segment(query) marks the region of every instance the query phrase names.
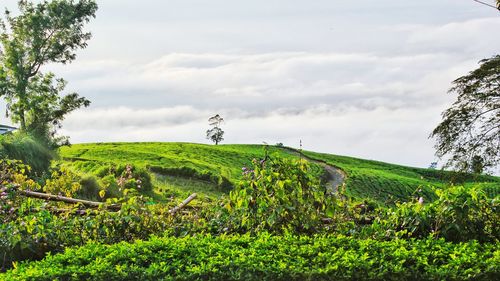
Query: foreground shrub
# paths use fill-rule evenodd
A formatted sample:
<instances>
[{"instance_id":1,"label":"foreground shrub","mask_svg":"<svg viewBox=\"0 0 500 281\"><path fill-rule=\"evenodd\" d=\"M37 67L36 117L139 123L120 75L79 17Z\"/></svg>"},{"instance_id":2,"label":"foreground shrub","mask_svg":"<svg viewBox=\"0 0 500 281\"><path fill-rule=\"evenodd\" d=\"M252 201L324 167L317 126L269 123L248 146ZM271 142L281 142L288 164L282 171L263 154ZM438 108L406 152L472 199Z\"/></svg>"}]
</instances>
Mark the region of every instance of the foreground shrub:
<instances>
[{"instance_id":1,"label":"foreground shrub","mask_svg":"<svg viewBox=\"0 0 500 281\"><path fill-rule=\"evenodd\" d=\"M22 204L23 200L17 196L17 188L30 189L38 188L38 185L25 174L30 171L30 167L23 164L18 160L0 159L0 226L17 218L17 210Z\"/></svg>"},{"instance_id":2,"label":"foreground shrub","mask_svg":"<svg viewBox=\"0 0 500 281\"><path fill-rule=\"evenodd\" d=\"M16 133L4 137L0 139L0 157L19 160L31 167L30 174L35 177L40 177L49 171L51 160L55 159L56 155L46 144L27 134L23 133Z\"/></svg>"},{"instance_id":3,"label":"foreground shrub","mask_svg":"<svg viewBox=\"0 0 500 281\"><path fill-rule=\"evenodd\" d=\"M126 188L122 190L125 196L119 199L111 199L98 209L83 209L78 205L70 205L60 202L49 202L20 195L20 190L33 190L73 197L83 192L89 195L99 190L94 181L86 182L78 175L63 167L53 171L43 187L27 177L30 167L16 160L0 160L0 271L10 267L14 261L41 259L49 252L60 252L66 247L82 245L90 241L97 241L103 243L116 243L122 241L132 241L136 239L146 239L153 234L160 234L168 231L173 234L180 235L186 234L189 228L194 227L192 222L197 222L196 214L179 214L175 217L171 216L168 211L174 206L168 204L152 205L148 198L141 196L137 196L136 190ZM105 206L110 204L120 204L121 208L115 212L109 212ZM84 182L84 186L79 183Z\"/></svg>"},{"instance_id":4,"label":"foreground shrub","mask_svg":"<svg viewBox=\"0 0 500 281\"><path fill-rule=\"evenodd\" d=\"M472 187L454 186L443 190L435 190L438 198L431 202L426 202L421 198L417 201L400 204L388 209L383 209L371 227L366 229L373 232L376 236L416 238L423 238L429 236L440 238L455 242L472 240L474 239L483 242L498 242L500 238L500 207L499 203L500 195L493 198L489 197L481 187Z\"/></svg>"},{"instance_id":5,"label":"foreground shrub","mask_svg":"<svg viewBox=\"0 0 500 281\"><path fill-rule=\"evenodd\" d=\"M13 193L8 198L8 202L23 202L15 207L5 206L0 200L0 218L7 218L0 225L0 270L11 267L12 262L26 260L35 260L43 258L49 252L61 252L65 247L79 246L92 241L109 244L117 243L121 241L133 241L137 239L147 239L154 234L159 235L167 232L173 235L185 235L197 227L198 219L195 214L180 214L174 217L168 211L173 206L161 205L148 205L143 197L134 197L125 199L121 202L121 210L114 212L108 211L104 208L93 210L81 210L76 207L68 209L63 213L55 213L55 209L46 203L30 198L20 198Z\"/></svg>"},{"instance_id":6,"label":"foreground shrub","mask_svg":"<svg viewBox=\"0 0 500 281\"><path fill-rule=\"evenodd\" d=\"M333 196L327 193L327 189L321 185L319 180L311 174L308 162L298 160L275 158L268 158L264 160L253 160L253 167L249 168L243 167L244 178L237 187L230 193L229 198L225 206L226 210L228 227L241 232L249 231L254 232L265 230L275 232L291 231L297 233L312 233L317 232L317 228L323 224L322 219L326 216L334 214L334 203Z\"/></svg>"},{"instance_id":7,"label":"foreground shrub","mask_svg":"<svg viewBox=\"0 0 500 281\"><path fill-rule=\"evenodd\" d=\"M105 166L101 167L97 174L98 177L106 178L107 177L114 178L115 183L118 188L122 191L125 189L134 189L140 191L151 191L152 189L151 177L147 170L141 167L130 165L132 164L122 164L118 165L113 165Z\"/></svg>"},{"instance_id":8,"label":"foreground shrub","mask_svg":"<svg viewBox=\"0 0 500 281\"><path fill-rule=\"evenodd\" d=\"M151 192L152 188L151 176L145 168L128 164L106 164L102 163L97 165L93 162L88 162L81 162L78 166L88 169L87 173L82 178L80 182L82 189L79 194L84 195L88 198L98 199L115 198L125 197L124 190L133 190L137 193ZM104 196L97 196L101 190L104 192Z\"/></svg>"},{"instance_id":9,"label":"foreground shrub","mask_svg":"<svg viewBox=\"0 0 500 281\"><path fill-rule=\"evenodd\" d=\"M0 277L4 280L496 280L500 273L500 247L496 244L481 244L474 242L456 244L434 239L416 240L398 240L383 242L372 240L361 240L350 237L319 236L315 237L295 236L272 236L265 233L257 236L203 236L179 238L153 238L148 241L137 241L131 244L122 242L111 246L92 243L79 248L68 249L62 254L50 256L39 262L24 263Z\"/></svg>"}]
</instances>

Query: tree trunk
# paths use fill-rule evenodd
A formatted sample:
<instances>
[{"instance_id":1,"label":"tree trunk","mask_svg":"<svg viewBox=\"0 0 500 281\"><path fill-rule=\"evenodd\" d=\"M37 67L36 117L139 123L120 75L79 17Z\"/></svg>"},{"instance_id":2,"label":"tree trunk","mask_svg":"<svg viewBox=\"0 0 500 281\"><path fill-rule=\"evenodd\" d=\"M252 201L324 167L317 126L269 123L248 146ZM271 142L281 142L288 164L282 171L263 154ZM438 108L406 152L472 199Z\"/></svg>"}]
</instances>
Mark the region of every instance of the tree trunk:
<instances>
[{"instance_id":1,"label":"tree trunk","mask_svg":"<svg viewBox=\"0 0 500 281\"><path fill-rule=\"evenodd\" d=\"M26 123L25 118L24 109L21 109L20 113L19 111L19 116L21 128L21 131L25 132L26 130Z\"/></svg>"},{"instance_id":2,"label":"tree trunk","mask_svg":"<svg viewBox=\"0 0 500 281\"><path fill-rule=\"evenodd\" d=\"M23 78L25 77L21 77L22 80L18 82L17 87L19 97L19 101L18 112L17 114L19 118L21 129L22 131L26 131L27 125L26 127L26 122L25 109L28 102L27 101L27 96L26 92L28 81Z\"/></svg>"}]
</instances>

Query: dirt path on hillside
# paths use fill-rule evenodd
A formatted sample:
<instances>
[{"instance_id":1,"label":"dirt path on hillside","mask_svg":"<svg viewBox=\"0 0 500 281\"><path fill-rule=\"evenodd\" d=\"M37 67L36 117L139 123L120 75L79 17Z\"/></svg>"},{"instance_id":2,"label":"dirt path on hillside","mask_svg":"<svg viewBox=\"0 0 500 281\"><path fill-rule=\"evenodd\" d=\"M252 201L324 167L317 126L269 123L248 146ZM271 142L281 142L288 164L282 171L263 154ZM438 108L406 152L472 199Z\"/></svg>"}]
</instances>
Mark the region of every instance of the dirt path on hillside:
<instances>
[{"instance_id":1,"label":"dirt path on hillside","mask_svg":"<svg viewBox=\"0 0 500 281\"><path fill-rule=\"evenodd\" d=\"M329 188L333 194L337 194L338 192L339 187L341 187L344 182L346 177L344 172L341 170L335 167L322 162L316 161L312 159L308 158L307 157L308 161L314 162L320 165L324 168L328 175L328 180L326 184L327 188Z\"/></svg>"},{"instance_id":2,"label":"dirt path on hillside","mask_svg":"<svg viewBox=\"0 0 500 281\"><path fill-rule=\"evenodd\" d=\"M337 194L339 189L343 184L346 178L346 174L340 168L330 165L324 161L313 159L303 154L299 151L294 149L286 147L282 149L288 152L295 155L310 162L315 163L323 167L327 174L327 179L326 186L332 194Z\"/></svg>"}]
</instances>

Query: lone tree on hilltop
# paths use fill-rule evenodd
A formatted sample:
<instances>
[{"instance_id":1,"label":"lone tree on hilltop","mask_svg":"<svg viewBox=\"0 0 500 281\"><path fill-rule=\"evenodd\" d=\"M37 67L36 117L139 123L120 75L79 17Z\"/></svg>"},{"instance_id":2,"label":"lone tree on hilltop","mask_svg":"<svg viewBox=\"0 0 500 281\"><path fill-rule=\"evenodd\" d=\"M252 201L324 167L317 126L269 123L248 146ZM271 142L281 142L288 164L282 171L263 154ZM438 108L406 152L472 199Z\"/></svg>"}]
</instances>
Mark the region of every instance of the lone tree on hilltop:
<instances>
[{"instance_id":1,"label":"lone tree on hilltop","mask_svg":"<svg viewBox=\"0 0 500 281\"><path fill-rule=\"evenodd\" d=\"M435 146L437 150L436 155L440 157L450 156L446 165L460 171L481 173L487 168L493 168L500 164L500 54L480 61L480 67L466 75L455 80L449 92L459 94L452 106L442 113L443 120L431 133L430 137L434 138L438 141Z\"/></svg>"},{"instance_id":2,"label":"lone tree on hilltop","mask_svg":"<svg viewBox=\"0 0 500 281\"><path fill-rule=\"evenodd\" d=\"M207 134L207 139L209 139L215 143L217 145L222 141L224 140L223 135L224 135L224 131L220 128L220 124L224 122L223 118L219 116L219 114L216 115L208 119L209 124L212 128L208 130L207 129L206 136Z\"/></svg>"},{"instance_id":3,"label":"lone tree on hilltop","mask_svg":"<svg viewBox=\"0 0 500 281\"><path fill-rule=\"evenodd\" d=\"M19 15L13 16L9 10L5 11L4 18L0 19L0 94L5 100L7 104L7 113L11 118L13 122L19 124L21 131L27 132L44 141L50 146L57 146L63 139L56 140L54 136L56 129L61 127L61 123L65 115L82 106L88 106L91 102L75 93L61 95L67 82L60 78L56 78L52 72L41 73L42 66L51 63L71 63L76 57L76 50L87 47L87 42L91 37L91 33L83 30L85 24L94 17L97 10L97 5L94 0L45 0L35 3L25 0L18 1Z\"/></svg>"}]
</instances>

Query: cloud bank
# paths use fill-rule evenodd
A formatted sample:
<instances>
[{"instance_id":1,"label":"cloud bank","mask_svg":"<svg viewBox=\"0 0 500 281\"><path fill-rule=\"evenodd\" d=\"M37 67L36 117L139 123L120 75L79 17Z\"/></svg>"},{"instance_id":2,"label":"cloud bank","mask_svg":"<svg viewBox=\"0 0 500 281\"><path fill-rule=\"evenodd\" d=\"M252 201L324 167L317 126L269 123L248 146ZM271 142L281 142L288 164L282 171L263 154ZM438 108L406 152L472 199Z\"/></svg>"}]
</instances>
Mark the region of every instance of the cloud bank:
<instances>
[{"instance_id":1,"label":"cloud bank","mask_svg":"<svg viewBox=\"0 0 500 281\"><path fill-rule=\"evenodd\" d=\"M457 60L452 54L429 54L385 57L368 54L354 54L292 52L246 55L224 54L197 54L177 53L164 56L157 60L143 64L120 64L116 62L93 62L72 73L75 86L96 102L97 106L75 112L66 119L62 133L70 135L75 142L116 141L182 141L205 142L204 133L208 128L207 119L217 113L225 117L226 143L272 143L281 142L294 147L302 140L308 149L423 166L434 160L431 142L426 137L439 120L439 113L452 97L445 94L450 81L466 71L473 62ZM92 70L108 66L120 70L107 73ZM96 73L93 77L87 73Z\"/></svg>"},{"instance_id":2,"label":"cloud bank","mask_svg":"<svg viewBox=\"0 0 500 281\"><path fill-rule=\"evenodd\" d=\"M101 4L99 15L92 28L95 38L76 62L70 65L49 67L69 81L68 90L76 91L92 100L91 108L76 111L67 118L61 133L70 136L73 142L134 141L167 141L208 142L205 138L209 117L218 113L224 117L225 143L282 143L296 147L301 139L307 149L425 167L434 160L432 142L427 137L440 120L440 114L455 98L446 94L453 80L475 68L479 60L494 55L500 45L500 37L491 35L496 34L500 21L496 14L490 16L479 7L453 1L421 1L410 4L390 0L374 3L369 1L342 3L323 1L313 3L289 2L284 7L280 1L245 4L245 10L239 5L219 0L195 10L185 1L173 1L168 4L152 1L141 9L127 1L107 1ZM135 7L139 10L130 17L122 16Z\"/></svg>"}]
</instances>

